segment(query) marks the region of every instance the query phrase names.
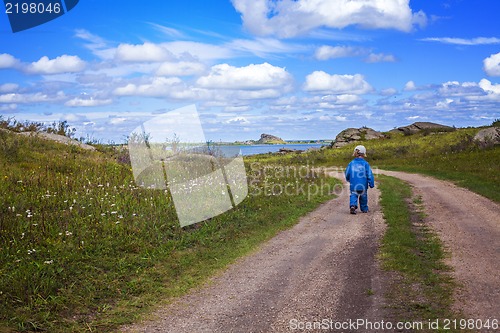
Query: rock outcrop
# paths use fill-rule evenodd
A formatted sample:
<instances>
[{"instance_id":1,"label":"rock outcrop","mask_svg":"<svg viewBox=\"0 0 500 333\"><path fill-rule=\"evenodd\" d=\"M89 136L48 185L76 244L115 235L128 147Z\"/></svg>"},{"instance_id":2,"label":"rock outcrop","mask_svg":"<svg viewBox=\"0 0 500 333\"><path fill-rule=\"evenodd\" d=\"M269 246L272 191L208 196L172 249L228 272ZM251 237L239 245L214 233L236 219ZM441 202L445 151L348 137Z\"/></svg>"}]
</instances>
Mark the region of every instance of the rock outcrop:
<instances>
[{"instance_id":1,"label":"rock outcrop","mask_svg":"<svg viewBox=\"0 0 500 333\"><path fill-rule=\"evenodd\" d=\"M365 140L380 139L386 136L380 132L379 132L367 127L357 128L349 128L344 130L337 135L335 140L332 144L332 148L338 148L354 142Z\"/></svg>"},{"instance_id":2,"label":"rock outcrop","mask_svg":"<svg viewBox=\"0 0 500 333\"><path fill-rule=\"evenodd\" d=\"M259 140L255 142L258 144L282 144L286 143L285 141L278 137L268 134L261 134L261 136Z\"/></svg>"},{"instance_id":3,"label":"rock outcrop","mask_svg":"<svg viewBox=\"0 0 500 333\"><path fill-rule=\"evenodd\" d=\"M19 135L32 136L36 136L46 140L49 140L68 145L74 145L86 150L90 150L95 151L96 149L95 147L83 143L65 136L52 133L40 132L20 132Z\"/></svg>"},{"instance_id":4,"label":"rock outcrop","mask_svg":"<svg viewBox=\"0 0 500 333\"><path fill-rule=\"evenodd\" d=\"M491 144L495 145L500 144L500 128L498 127L488 127L490 128L483 129L478 132L474 137L475 141L481 144Z\"/></svg>"},{"instance_id":5,"label":"rock outcrop","mask_svg":"<svg viewBox=\"0 0 500 333\"><path fill-rule=\"evenodd\" d=\"M410 135L418 133L423 131L438 132L447 132L455 130L453 127L448 126L430 122L416 122L407 126L399 127L390 131L390 132L401 133L406 135Z\"/></svg>"}]
</instances>

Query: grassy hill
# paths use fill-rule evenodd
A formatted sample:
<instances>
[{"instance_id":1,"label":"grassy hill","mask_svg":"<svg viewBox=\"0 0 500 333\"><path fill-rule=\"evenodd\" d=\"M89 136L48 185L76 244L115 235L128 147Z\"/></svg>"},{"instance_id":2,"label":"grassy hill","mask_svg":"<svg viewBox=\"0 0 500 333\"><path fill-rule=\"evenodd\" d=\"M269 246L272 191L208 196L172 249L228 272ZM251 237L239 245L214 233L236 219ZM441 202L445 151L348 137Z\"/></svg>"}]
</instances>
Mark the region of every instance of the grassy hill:
<instances>
[{"instance_id":1,"label":"grassy hill","mask_svg":"<svg viewBox=\"0 0 500 333\"><path fill-rule=\"evenodd\" d=\"M109 332L124 323L130 323L149 308L200 284L207 278L279 231L295 224L298 218L333 196L327 190L317 191L323 187L332 188L337 182L321 174L308 172L312 177L300 177L295 173L261 165L247 166L251 193L238 207L208 221L185 228L179 226L172 200L168 192L143 188L135 184L129 164L109 148L101 147L100 151L88 151L34 137L15 134L9 131L0 130L0 332L29 331L66 332ZM289 185L287 195L280 195L276 190ZM298 189L312 189L304 192Z\"/></svg>"},{"instance_id":2,"label":"grassy hill","mask_svg":"<svg viewBox=\"0 0 500 333\"><path fill-rule=\"evenodd\" d=\"M352 152L355 146L359 144L365 145L367 149L367 159L373 168L405 171L426 174L439 178L453 181L458 185L464 187L498 202L500 201L500 145L480 144L473 140L474 136L481 128L465 128L450 132L438 133L427 131L411 135L407 135L395 133L386 133L389 138L376 140L362 141L339 148L314 151L305 154L278 156L269 154L252 157L253 160L263 163L300 164L308 164L312 166L331 166L346 167L352 157Z\"/></svg>"}]
</instances>

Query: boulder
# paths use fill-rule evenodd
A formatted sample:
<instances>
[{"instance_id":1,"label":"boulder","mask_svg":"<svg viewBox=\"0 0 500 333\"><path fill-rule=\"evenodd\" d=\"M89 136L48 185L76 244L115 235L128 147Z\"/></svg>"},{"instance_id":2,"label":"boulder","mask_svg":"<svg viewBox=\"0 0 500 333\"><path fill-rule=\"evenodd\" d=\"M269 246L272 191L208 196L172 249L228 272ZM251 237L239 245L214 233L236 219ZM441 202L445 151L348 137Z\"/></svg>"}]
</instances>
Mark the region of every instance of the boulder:
<instances>
[{"instance_id":1,"label":"boulder","mask_svg":"<svg viewBox=\"0 0 500 333\"><path fill-rule=\"evenodd\" d=\"M86 150L90 150L95 151L96 149L95 147L83 143L65 136L52 133L40 132L20 132L19 135L32 136L37 136L43 139L49 140L68 145L74 145Z\"/></svg>"},{"instance_id":2,"label":"boulder","mask_svg":"<svg viewBox=\"0 0 500 333\"><path fill-rule=\"evenodd\" d=\"M407 126L399 127L390 131L391 132L403 133L406 135L410 135L418 133L423 131L440 132L448 132L454 130L454 128L449 126L439 124L430 122L416 122Z\"/></svg>"},{"instance_id":3,"label":"boulder","mask_svg":"<svg viewBox=\"0 0 500 333\"><path fill-rule=\"evenodd\" d=\"M500 128L498 127L491 127L481 130L474 136L474 140L480 144L484 145L485 144L500 144Z\"/></svg>"},{"instance_id":4,"label":"boulder","mask_svg":"<svg viewBox=\"0 0 500 333\"><path fill-rule=\"evenodd\" d=\"M377 139L385 138L385 135L379 132L367 127L360 128L349 128L344 130L337 135L335 140L332 144L332 148L338 148L357 141Z\"/></svg>"},{"instance_id":5,"label":"boulder","mask_svg":"<svg viewBox=\"0 0 500 333\"><path fill-rule=\"evenodd\" d=\"M278 137L268 134L261 134L261 136L259 140L255 142L258 144L282 144L286 143L285 141Z\"/></svg>"}]
</instances>

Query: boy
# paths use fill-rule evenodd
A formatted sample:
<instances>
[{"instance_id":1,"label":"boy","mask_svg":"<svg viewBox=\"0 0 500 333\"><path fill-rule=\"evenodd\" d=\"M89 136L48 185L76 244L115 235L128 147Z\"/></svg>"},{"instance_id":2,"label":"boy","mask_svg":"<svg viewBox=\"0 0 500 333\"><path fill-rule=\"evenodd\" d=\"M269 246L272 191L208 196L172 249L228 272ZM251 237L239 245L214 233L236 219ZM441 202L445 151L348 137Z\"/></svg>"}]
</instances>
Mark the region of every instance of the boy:
<instances>
[{"instance_id":1,"label":"boy","mask_svg":"<svg viewBox=\"0 0 500 333\"><path fill-rule=\"evenodd\" d=\"M374 179L372 171L368 162L364 160L366 153L366 147L359 145L355 147L353 155L356 158L350 162L345 172L346 181L350 182L350 214L356 214L357 205L359 199L360 208L363 213L368 213L368 195L367 197L368 186L373 189L374 185Z\"/></svg>"}]
</instances>

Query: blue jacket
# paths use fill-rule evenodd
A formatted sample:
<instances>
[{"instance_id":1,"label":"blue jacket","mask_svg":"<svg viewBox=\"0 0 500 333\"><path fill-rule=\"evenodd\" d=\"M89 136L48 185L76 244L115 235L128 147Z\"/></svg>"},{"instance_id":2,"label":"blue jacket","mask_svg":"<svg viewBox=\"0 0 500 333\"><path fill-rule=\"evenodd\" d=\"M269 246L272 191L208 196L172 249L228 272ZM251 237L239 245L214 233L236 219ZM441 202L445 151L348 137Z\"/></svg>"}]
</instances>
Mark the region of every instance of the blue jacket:
<instances>
[{"instance_id":1,"label":"blue jacket","mask_svg":"<svg viewBox=\"0 0 500 333\"><path fill-rule=\"evenodd\" d=\"M374 179L370 164L361 157L357 157L349 163L345 172L346 181L350 182L350 191L367 191L368 187L373 188L374 186Z\"/></svg>"}]
</instances>

